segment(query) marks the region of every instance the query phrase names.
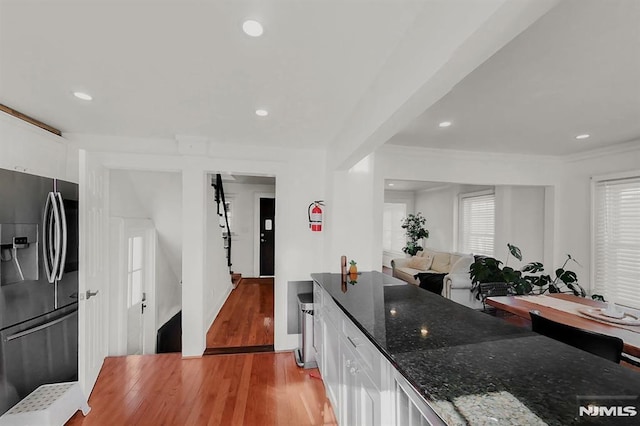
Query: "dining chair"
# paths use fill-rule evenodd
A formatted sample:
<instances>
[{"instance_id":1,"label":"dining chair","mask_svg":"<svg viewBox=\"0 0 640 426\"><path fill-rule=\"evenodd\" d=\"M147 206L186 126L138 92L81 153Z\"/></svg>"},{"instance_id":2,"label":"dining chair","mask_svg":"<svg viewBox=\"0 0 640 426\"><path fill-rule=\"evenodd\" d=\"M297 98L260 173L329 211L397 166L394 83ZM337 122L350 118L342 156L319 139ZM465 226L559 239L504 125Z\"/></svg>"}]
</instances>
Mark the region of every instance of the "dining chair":
<instances>
[{"instance_id":1,"label":"dining chair","mask_svg":"<svg viewBox=\"0 0 640 426\"><path fill-rule=\"evenodd\" d=\"M500 296L506 296L510 294L509 290L509 286L507 283L499 282L493 282L489 283L480 283L480 292L479 292L482 304L483 304L483 311L487 313L487 306L486 301L487 297Z\"/></svg>"},{"instance_id":2,"label":"dining chair","mask_svg":"<svg viewBox=\"0 0 640 426\"><path fill-rule=\"evenodd\" d=\"M534 310L530 312L533 331L604 358L617 363L620 363L623 346L623 340L617 337L607 335L578 328L551 320L540 315L539 311Z\"/></svg>"}]
</instances>

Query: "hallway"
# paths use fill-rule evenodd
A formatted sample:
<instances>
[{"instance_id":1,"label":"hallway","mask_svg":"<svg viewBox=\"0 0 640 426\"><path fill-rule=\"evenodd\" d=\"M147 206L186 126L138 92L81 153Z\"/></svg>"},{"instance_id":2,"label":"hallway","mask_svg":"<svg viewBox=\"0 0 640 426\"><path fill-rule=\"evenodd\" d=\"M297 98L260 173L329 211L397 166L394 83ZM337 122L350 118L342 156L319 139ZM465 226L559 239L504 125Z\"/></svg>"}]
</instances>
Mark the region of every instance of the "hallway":
<instances>
[{"instance_id":1,"label":"hallway","mask_svg":"<svg viewBox=\"0 0 640 426\"><path fill-rule=\"evenodd\" d=\"M263 352L272 352L274 348L274 278L242 278L237 287L233 290L207 333L205 355L213 354Z\"/></svg>"}]
</instances>

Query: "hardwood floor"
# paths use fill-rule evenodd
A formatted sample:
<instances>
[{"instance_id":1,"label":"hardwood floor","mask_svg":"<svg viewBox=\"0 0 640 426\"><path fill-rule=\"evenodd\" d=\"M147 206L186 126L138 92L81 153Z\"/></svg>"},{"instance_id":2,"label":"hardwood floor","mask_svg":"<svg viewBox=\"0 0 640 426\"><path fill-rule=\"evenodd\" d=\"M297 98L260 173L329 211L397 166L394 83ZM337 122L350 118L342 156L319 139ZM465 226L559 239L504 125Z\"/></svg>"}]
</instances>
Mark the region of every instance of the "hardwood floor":
<instances>
[{"instance_id":1,"label":"hardwood floor","mask_svg":"<svg viewBox=\"0 0 640 426\"><path fill-rule=\"evenodd\" d=\"M87 425L280 425L336 425L335 419L321 380L309 374L319 375L317 369L302 370L296 366L293 353L274 353L222 355L183 360L180 354L172 354L118 357L107 358L89 401L91 411L86 418L79 412L68 422L68 426Z\"/></svg>"},{"instance_id":2,"label":"hardwood floor","mask_svg":"<svg viewBox=\"0 0 640 426\"><path fill-rule=\"evenodd\" d=\"M239 348L236 352L241 351L240 347L271 347L267 350L273 350L274 336L274 278L242 278L239 284L231 293L208 332L206 339L207 353L211 353L212 349L229 348Z\"/></svg>"}]
</instances>

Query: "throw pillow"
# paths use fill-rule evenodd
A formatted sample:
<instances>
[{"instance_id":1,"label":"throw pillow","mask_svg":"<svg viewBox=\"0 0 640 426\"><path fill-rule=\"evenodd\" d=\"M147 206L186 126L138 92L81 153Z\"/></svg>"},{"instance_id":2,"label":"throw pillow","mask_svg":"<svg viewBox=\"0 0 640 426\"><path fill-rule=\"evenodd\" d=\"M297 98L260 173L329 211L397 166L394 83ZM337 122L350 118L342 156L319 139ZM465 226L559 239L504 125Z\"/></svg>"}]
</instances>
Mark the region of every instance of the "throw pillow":
<instances>
[{"instance_id":1,"label":"throw pillow","mask_svg":"<svg viewBox=\"0 0 640 426\"><path fill-rule=\"evenodd\" d=\"M430 257L419 257L415 256L411 258L407 264L408 267L413 269L422 270L428 270L430 267L432 262L432 258Z\"/></svg>"},{"instance_id":2,"label":"throw pillow","mask_svg":"<svg viewBox=\"0 0 640 426\"><path fill-rule=\"evenodd\" d=\"M448 273L450 268L449 261L450 263L450 253L445 253L439 252L435 254L433 262L431 266L431 269L437 272L444 273Z\"/></svg>"}]
</instances>

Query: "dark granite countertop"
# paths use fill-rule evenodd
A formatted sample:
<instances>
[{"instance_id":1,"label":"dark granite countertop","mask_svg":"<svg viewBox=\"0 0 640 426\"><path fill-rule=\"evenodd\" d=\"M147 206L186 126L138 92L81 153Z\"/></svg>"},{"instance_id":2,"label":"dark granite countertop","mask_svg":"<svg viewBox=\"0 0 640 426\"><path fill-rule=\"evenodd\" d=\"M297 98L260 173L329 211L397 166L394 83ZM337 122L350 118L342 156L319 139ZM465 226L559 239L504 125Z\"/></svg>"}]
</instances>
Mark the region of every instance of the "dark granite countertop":
<instances>
[{"instance_id":1,"label":"dark granite countertop","mask_svg":"<svg viewBox=\"0 0 640 426\"><path fill-rule=\"evenodd\" d=\"M501 319L473 310L437 295L377 272L363 272L355 285L348 284L344 293L340 274L312 273L312 278L329 293L344 312L447 422L453 424L545 424L556 425L579 424L640 424L640 410L635 418L609 417L578 417L578 396L632 397L637 399L623 402L638 407L637 397L640 393L640 374L585 352L508 323ZM505 412L500 413L501 403ZM523 409L520 414L516 405Z\"/></svg>"}]
</instances>

